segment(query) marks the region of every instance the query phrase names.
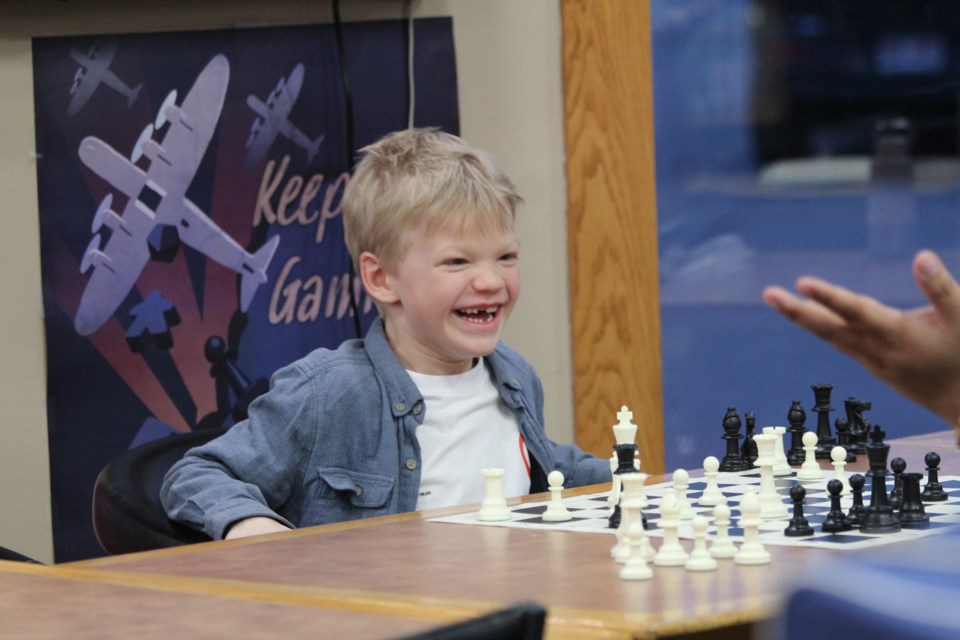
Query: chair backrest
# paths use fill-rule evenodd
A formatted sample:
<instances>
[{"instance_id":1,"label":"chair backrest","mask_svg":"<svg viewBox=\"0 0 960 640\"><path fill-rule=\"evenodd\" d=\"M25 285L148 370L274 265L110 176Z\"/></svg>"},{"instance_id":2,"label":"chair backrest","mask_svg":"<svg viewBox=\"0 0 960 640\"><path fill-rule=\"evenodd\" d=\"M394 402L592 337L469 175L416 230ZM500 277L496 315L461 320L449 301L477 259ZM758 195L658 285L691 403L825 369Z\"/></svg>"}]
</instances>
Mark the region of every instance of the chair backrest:
<instances>
[{"instance_id":1,"label":"chair backrest","mask_svg":"<svg viewBox=\"0 0 960 640\"><path fill-rule=\"evenodd\" d=\"M401 640L540 640L543 636L547 609L535 603L520 603L471 619L437 628L415 635L407 637Z\"/></svg>"},{"instance_id":2,"label":"chair backrest","mask_svg":"<svg viewBox=\"0 0 960 640\"><path fill-rule=\"evenodd\" d=\"M98 542L104 550L111 554L120 554L175 546L211 540L204 534L168 519L160 502L159 491L166 472L189 449L209 441L225 432L225 429L208 429L172 435L155 440L126 451L104 467L96 480L93 497L93 525Z\"/></svg>"},{"instance_id":3,"label":"chair backrest","mask_svg":"<svg viewBox=\"0 0 960 640\"><path fill-rule=\"evenodd\" d=\"M43 563L5 547L0 547L0 560L23 562L34 564L43 564Z\"/></svg>"}]
</instances>

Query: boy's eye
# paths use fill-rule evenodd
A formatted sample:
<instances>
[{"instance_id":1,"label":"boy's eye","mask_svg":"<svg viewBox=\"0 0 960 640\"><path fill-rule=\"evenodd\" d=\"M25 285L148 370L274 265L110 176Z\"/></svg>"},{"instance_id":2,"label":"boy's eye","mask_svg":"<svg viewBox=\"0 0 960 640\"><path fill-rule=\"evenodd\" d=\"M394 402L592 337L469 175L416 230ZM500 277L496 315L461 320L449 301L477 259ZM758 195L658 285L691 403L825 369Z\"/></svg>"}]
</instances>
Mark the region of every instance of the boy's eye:
<instances>
[{"instance_id":1,"label":"boy's eye","mask_svg":"<svg viewBox=\"0 0 960 640\"><path fill-rule=\"evenodd\" d=\"M446 263L451 266L462 266L467 264L467 260L463 258L451 258L446 261Z\"/></svg>"},{"instance_id":2,"label":"boy's eye","mask_svg":"<svg viewBox=\"0 0 960 640\"><path fill-rule=\"evenodd\" d=\"M501 256L499 260L506 262L516 262L519 258L519 254L515 253L508 253Z\"/></svg>"}]
</instances>

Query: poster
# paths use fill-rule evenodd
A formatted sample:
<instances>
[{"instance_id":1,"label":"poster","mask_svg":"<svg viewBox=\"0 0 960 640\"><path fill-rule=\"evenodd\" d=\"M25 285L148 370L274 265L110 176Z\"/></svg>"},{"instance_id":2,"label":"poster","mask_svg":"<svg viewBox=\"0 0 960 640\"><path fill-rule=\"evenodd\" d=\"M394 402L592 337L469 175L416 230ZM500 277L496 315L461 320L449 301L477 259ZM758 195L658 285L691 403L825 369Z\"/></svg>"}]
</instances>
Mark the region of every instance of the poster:
<instances>
[{"instance_id":1,"label":"poster","mask_svg":"<svg viewBox=\"0 0 960 640\"><path fill-rule=\"evenodd\" d=\"M102 554L90 522L92 490L97 474L109 461L132 446L177 432L230 425L242 416L249 401L264 390L272 372L317 347L333 347L365 330L377 313L355 280L352 301L349 258L344 244L339 202L357 149L408 123L407 26L402 20L345 24L343 29L345 84L333 25L165 33L46 38L34 39L37 170L48 380L49 437L55 557L58 563ZM415 21L416 126L436 126L455 134L459 128L452 20L435 18Z\"/></svg>"}]
</instances>

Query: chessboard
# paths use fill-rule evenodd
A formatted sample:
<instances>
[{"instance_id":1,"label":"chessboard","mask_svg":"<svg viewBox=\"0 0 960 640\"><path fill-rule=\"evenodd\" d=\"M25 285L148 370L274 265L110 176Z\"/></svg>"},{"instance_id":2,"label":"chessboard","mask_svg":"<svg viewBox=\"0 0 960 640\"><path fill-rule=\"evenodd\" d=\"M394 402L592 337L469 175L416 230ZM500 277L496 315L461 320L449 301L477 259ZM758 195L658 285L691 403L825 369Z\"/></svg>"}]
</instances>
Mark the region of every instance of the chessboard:
<instances>
[{"instance_id":1,"label":"chessboard","mask_svg":"<svg viewBox=\"0 0 960 640\"><path fill-rule=\"evenodd\" d=\"M940 481L948 495L948 501L923 503L930 521L917 528L903 528L897 533L867 534L855 529L839 533L824 533L821 526L830 508L830 499L825 487L832 474L821 480L800 482L792 475L775 478L778 492L787 506L789 514L786 518L764 520L760 527L760 542L764 544L850 550L868 548L951 531L960 532L960 476L940 476ZM541 517L550 500L510 505L510 521L481 521L475 512L432 518L430 522L552 530L613 535L616 531L607 526L612 507L609 503L609 491L565 498L563 502L573 519L562 522L546 522ZM717 481L731 510L730 538L742 542L744 532L739 526L739 500L747 490L759 490L760 480L759 469L742 472L720 472ZM645 485L644 494L649 504L643 511L647 524L646 535L656 538L662 537L663 531L658 525L660 504L664 496L675 491L672 482ZM813 535L802 537L789 537L783 534L793 510L788 489L797 484L802 484L806 490L803 512L814 531ZM697 500L706 485L702 478L690 478L687 496L695 513L710 518L709 536L714 535L713 508L698 505ZM680 538L693 539L693 532L689 520L685 520L679 530ZM846 513L852 505L852 497L846 496L841 499L841 505ZM868 479L863 499L865 505L870 505L870 483ZM892 476L887 478L889 492L893 481Z\"/></svg>"}]
</instances>

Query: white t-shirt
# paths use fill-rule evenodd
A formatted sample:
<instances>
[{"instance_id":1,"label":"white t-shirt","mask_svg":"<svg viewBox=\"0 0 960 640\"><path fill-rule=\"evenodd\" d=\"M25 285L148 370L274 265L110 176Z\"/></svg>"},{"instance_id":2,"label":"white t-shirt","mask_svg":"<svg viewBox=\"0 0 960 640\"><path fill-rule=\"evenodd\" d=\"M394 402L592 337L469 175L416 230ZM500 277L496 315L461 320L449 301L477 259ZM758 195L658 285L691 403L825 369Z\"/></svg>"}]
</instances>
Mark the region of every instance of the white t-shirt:
<instances>
[{"instance_id":1,"label":"white t-shirt","mask_svg":"<svg viewBox=\"0 0 960 640\"><path fill-rule=\"evenodd\" d=\"M482 502L485 490L482 468L501 468L505 470L503 484L505 498L528 495L530 487L529 457L514 414L503 403L488 371L481 360L467 373L445 376L428 375L407 371L425 399L425 414L423 423L417 427L416 434L421 450L422 467L417 510Z\"/></svg>"}]
</instances>

